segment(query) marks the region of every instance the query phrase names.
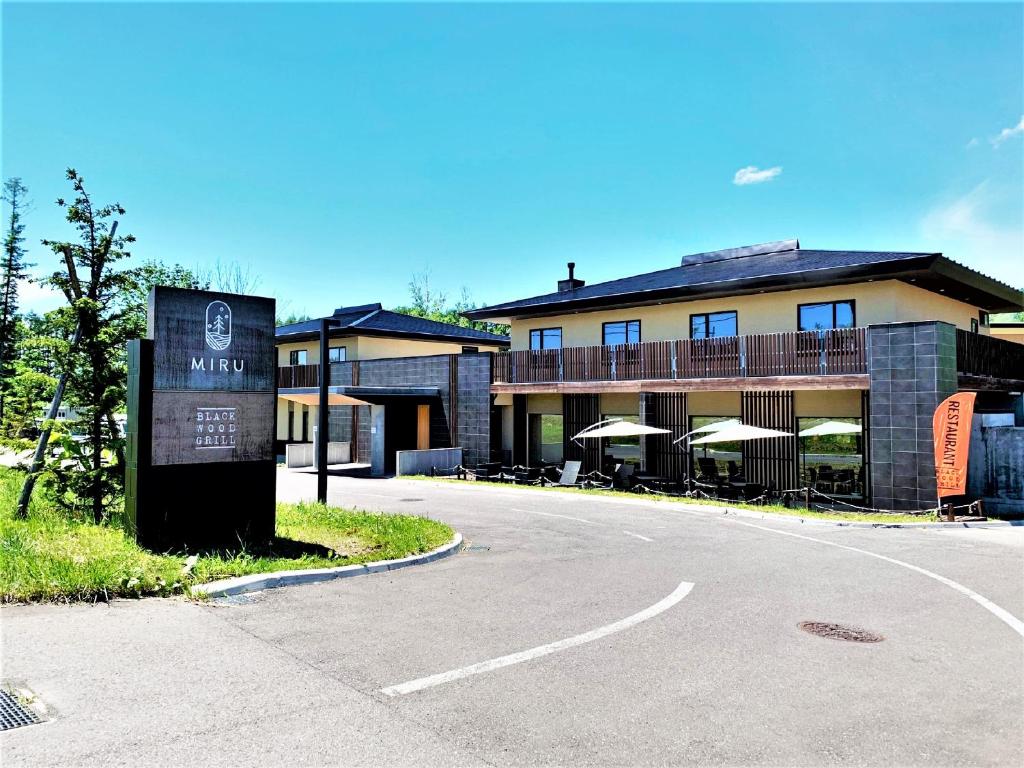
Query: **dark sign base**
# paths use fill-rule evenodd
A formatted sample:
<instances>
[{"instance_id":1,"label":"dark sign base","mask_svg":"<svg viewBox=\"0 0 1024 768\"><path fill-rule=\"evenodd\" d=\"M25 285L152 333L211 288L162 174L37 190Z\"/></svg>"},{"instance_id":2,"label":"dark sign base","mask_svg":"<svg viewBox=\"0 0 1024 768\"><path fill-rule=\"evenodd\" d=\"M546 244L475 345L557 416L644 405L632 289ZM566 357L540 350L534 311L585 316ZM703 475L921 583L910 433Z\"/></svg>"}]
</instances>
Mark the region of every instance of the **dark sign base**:
<instances>
[{"instance_id":1,"label":"dark sign base","mask_svg":"<svg viewBox=\"0 0 1024 768\"><path fill-rule=\"evenodd\" d=\"M140 475L139 491L134 499L138 543L151 550L162 551L186 548L190 551L209 548L235 550L243 546L257 546L272 541L275 530L276 463L272 461L256 462L162 466L146 468Z\"/></svg>"}]
</instances>

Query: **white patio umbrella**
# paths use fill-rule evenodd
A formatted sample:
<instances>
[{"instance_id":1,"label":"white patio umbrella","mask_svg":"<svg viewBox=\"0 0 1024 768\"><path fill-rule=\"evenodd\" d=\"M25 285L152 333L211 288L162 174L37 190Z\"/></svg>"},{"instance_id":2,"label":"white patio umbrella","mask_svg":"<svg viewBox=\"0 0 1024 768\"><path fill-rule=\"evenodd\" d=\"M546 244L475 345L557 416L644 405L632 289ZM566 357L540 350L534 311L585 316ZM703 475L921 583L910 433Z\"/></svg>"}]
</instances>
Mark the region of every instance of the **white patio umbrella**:
<instances>
[{"instance_id":1,"label":"white patio umbrella","mask_svg":"<svg viewBox=\"0 0 1024 768\"><path fill-rule=\"evenodd\" d=\"M602 426L592 426L578 433L573 439L638 436L669 433L670 430L621 420L617 420Z\"/></svg>"},{"instance_id":2,"label":"white patio umbrella","mask_svg":"<svg viewBox=\"0 0 1024 768\"><path fill-rule=\"evenodd\" d=\"M825 422L797 433L799 437L848 434L862 434L862 427L857 424L833 421L827 421Z\"/></svg>"},{"instance_id":3,"label":"white patio umbrella","mask_svg":"<svg viewBox=\"0 0 1024 768\"><path fill-rule=\"evenodd\" d=\"M720 442L741 441L755 439L762 439L793 436L792 433L742 424L737 424L711 433L692 441L692 445Z\"/></svg>"},{"instance_id":4,"label":"white patio umbrella","mask_svg":"<svg viewBox=\"0 0 1024 768\"><path fill-rule=\"evenodd\" d=\"M681 437L676 439L674 443L682 442L694 434L713 432L742 424L738 419L729 419L723 421L717 422L700 427L689 432Z\"/></svg>"}]
</instances>

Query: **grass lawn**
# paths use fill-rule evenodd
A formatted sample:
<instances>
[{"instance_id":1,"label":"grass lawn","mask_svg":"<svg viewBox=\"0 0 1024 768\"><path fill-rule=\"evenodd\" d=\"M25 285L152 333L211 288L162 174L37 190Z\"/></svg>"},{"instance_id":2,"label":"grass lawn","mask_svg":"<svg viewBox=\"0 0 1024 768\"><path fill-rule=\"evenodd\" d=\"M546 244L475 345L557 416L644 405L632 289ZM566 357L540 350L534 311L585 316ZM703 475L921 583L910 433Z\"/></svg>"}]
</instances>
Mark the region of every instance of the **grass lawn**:
<instances>
[{"instance_id":1,"label":"grass lawn","mask_svg":"<svg viewBox=\"0 0 1024 768\"><path fill-rule=\"evenodd\" d=\"M23 473L0 467L0 602L103 600L115 597L157 596L188 593L193 585L229 576L273 571L330 567L397 558L434 549L450 541L455 532L440 522L414 516L378 514L302 503L277 505L277 538L265 548L246 551L155 554L141 548L116 525L99 525L70 519L46 501L45 488L37 488L27 521L17 519L14 514ZM199 556L189 574L182 570L190 553Z\"/></svg>"},{"instance_id":2,"label":"grass lawn","mask_svg":"<svg viewBox=\"0 0 1024 768\"><path fill-rule=\"evenodd\" d=\"M779 504L755 505L728 501L701 499L692 499L651 494L640 494L614 490L574 488L550 486L537 486L513 485L482 480L466 481L454 478L444 478L425 476L410 476L403 479L411 479L454 483L477 482L490 486L519 488L538 492L569 493L625 499L641 499L646 501L705 506L722 510L727 509L741 509L759 513L774 514L810 519L851 522L894 523L913 523L934 522L939 519L933 515L916 515L893 513L871 513L808 510L801 508L787 508Z\"/></svg>"}]
</instances>

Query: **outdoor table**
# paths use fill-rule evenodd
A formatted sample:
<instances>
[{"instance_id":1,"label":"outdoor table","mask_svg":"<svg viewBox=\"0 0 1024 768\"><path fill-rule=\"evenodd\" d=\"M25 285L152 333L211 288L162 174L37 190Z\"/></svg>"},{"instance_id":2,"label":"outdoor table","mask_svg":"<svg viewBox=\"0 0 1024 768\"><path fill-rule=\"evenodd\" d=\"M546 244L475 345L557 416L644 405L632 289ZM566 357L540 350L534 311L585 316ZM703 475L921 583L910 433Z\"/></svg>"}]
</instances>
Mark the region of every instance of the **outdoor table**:
<instances>
[{"instance_id":1,"label":"outdoor table","mask_svg":"<svg viewBox=\"0 0 1024 768\"><path fill-rule=\"evenodd\" d=\"M639 473L641 474L633 474L631 477L634 482L640 484L653 487L661 486L670 481L667 477L656 475Z\"/></svg>"}]
</instances>

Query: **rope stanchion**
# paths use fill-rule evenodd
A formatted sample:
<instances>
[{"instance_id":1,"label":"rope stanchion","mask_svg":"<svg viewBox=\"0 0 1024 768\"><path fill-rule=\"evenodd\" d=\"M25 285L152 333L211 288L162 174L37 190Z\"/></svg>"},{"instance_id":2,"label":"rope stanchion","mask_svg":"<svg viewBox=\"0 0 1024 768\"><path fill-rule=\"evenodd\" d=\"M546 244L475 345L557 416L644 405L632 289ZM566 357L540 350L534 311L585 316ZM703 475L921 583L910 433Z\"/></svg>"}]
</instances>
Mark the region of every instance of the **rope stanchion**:
<instances>
[{"instance_id":1,"label":"rope stanchion","mask_svg":"<svg viewBox=\"0 0 1024 768\"><path fill-rule=\"evenodd\" d=\"M675 493L655 488L639 482L630 489L635 492L671 498L684 498L750 505L763 505L777 498L793 500L802 497L823 499L830 504L844 507L852 513L878 514L882 515L939 516L951 510L955 511L962 510L966 512L965 516L981 516L981 502L976 500L965 504L932 507L922 510L899 510L878 508L859 505L823 492L813 487L805 487L765 492L755 498L742 500L722 498L717 494L721 487L690 479L691 488L681 493ZM431 467L430 473L431 477L452 477L497 482L510 482L521 485L544 486L546 482L555 483L542 472L538 478L532 480L528 475L531 468L521 465L513 465L509 474L504 466L496 475L458 464L450 467ZM610 490L614 488L614 478L595 470L582 476L580 488ZM846 510L825 507L821 504L812 503L806 508L810 511L833 512L841 513Z\"/></svg>"}]
</instances>

